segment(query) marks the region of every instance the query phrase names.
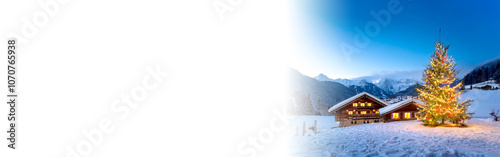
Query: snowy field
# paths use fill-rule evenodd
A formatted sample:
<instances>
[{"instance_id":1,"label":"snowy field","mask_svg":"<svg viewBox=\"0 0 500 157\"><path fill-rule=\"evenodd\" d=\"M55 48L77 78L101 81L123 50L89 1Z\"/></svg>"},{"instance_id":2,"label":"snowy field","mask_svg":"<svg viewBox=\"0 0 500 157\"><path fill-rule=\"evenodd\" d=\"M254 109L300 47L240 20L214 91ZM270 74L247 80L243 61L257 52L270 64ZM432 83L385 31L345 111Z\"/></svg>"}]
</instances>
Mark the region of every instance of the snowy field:
<instances>
[{"instance_id":1,"label":"snowy field","mask_svg":"<svg viewBox=\"0 0 500 157\"><path fill-rule=\"evenodd\" d=\"M473 102L471 106L467 111L472 112L476 113L472 116L478 118L490 118L492 117L488 114L491 112L491 108L496 110L500 109L500 90L484 90L475 89L471 90L466 90L461 96L460 102L461 101L463 101L467 99L473 100Z\"/></svg>"},{"instance_id":2,"label":"snowy field","mask_svg":"<svg viewBox=\"0 0 500 157\"><path fill-rule=\"evenodd\" d=\"M290 156L310 157L337 156L437 156L500 156L500 122L494 122L490 119L484 119L477 118L470 120L467 128L441 127L428 127L424 126L418 121L409 121L385 123L373 123L341 128L328 129L314 135L306 136L291 136L290 149Z\"/></svg>"},{"instance_id":3,"label":"snowy field","mask_svg":"<svg viewBox=\"0 0 500 157\"><path fill-rule=\"evenodd\" d=\"M294 116L288 130L290 156L305 157L360 156L360 157L379 156L489 156L500 157L500 122L493 122L491 116L488 115L492 108L500 109L500 90L494 91L471 90L463 94L461 100L470 99L474 100L473 104L469 109L470 112L475 112L473 118L467 122L468 126L464 128L448 127L429 127L423 126L421 122L415 120L398 122L365 124L348 127L342 127L334 128L339 125L335 121L334 116ZM308 128L314 124L316 119L319 133L315 134ZM304 120L306 123L307 134L302 137L302 127Z\"/></svg>"}]
</instances>

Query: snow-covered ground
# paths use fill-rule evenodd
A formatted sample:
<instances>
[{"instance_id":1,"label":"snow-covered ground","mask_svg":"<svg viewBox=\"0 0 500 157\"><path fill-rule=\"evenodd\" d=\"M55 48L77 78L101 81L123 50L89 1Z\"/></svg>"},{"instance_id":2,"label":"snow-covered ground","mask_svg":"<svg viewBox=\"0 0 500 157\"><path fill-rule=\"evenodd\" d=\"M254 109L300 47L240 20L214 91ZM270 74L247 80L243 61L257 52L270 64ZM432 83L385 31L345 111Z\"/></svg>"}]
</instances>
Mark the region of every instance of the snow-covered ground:
<instances>
[{"instance_id":1,"label":"snow-covered ground","mask_svg":"<svg viewBox=\"0 0 500 157\"><path fill-rule=\"evenodd\" d=\"M386 123L378 123L364 124L355 126L330 129L324 130L318 134L307 136L291 136L290 149L291 156L308 156L312 157L327 156L427 156L500 156L500 122L492 122L492 119L475 118L470 120L467 128L443 127L429 127L423 126L418 120Z\"/></svg>"},{"instance_id":2,"label":"snow-covered ground","mask_svg":"<svg viewBox=\"0 0 500 157\"><path fill-rule=\"evenodd\" d=\"M485 90L473 89L471 90L466 90L461 96L460 102L461 101L463 101L467 99L472 100L473 100L473 102L471 106L468 110L470 112L474 112L474 113L473 117L478 118L492 118L489 114L493 108L496 112L496 110L500 109L500 90Z\"/></svg>"},{"instance_id":3,"label":"snow-covered ground","mask_svg":"<svg viewBox=\"0 0 500 157\"><path fill-rule=\"evenodd\" d=\"M472 119L467 122L468 126L463 128L449 127L429 127L423 126L421 122L415 120L398 122L365 124L348 127L335 127L339 125L335 120L334 116L294 116L288 130L290 156L306 156L310 157L329 156L429 156L500 156L500 122L493 122L489 114L492 108L500 109L500 90L480 90L474 89L462 94L461 100L470 99L474 101L468 112L475 112ZM307 130L306 136L302 136L302 125L305 120L307 129L314 124L316 119L319 133L315 135L311 130ZM297 128L299 128L297 137Z\"/></svg>"}]
</instances>

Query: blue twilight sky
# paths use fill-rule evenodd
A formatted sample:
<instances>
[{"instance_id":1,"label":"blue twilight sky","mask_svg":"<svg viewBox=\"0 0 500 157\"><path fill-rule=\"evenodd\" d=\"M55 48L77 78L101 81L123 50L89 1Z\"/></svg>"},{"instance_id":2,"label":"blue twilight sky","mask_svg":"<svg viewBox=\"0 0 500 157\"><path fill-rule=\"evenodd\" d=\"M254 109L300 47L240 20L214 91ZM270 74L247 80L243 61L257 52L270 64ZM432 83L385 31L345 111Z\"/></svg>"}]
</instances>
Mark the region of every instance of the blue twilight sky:
<instances>
[{"instance_id":1,"label":"blue twilight sky","mask_svg":"<svg viewBox=\"0 0 500 157\"><path fill-rule=\"evenodd\" d=\"M462 76L476 66L490 60L500 57L500 1L482 1L482 3L474 3L467 1L397 0L308 0L299 2L300 11L301 39L306 47L299 56L300 60L292 66L306 75L313 76L323 73L332 78L351 78L377 74L381 72L387 73L411 71L419 71L427 64L434 49L434 42L438 41L440 27L442 40L450 45L449 54L455 58L459 68L463 68ZM370 41L366 42L361 39L357 45L355 41L361 34L355 30L357 26ZM386 25L384 28L370 12L375 11ZM391 17L389 21L383 13L389 13ZM376 26L380 28L377 33ZM356 50L350 52L345 50Z\"/></svg>"}]
</instances>

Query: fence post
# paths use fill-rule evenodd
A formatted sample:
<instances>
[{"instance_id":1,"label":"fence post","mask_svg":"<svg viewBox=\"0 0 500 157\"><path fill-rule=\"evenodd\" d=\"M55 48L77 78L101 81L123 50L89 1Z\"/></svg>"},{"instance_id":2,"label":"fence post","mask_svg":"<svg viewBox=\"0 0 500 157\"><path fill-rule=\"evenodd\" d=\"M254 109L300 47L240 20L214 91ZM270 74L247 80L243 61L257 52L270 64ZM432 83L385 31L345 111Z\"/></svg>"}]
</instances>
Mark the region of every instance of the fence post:
<instances>
[{"instance_id":1,"label":"fence post","mask_svg":"<svg viewBox=\"0 0 500 157\"><path fill-rule=\"evenodd\" d=\"M305 136L306 130L306 124L304 120L303 125L303 131L302 136Z\"/></svg>"},{"instance_id":2,"label":"fence post","mask_svg":"<svg viewBox=\"0 0 500 157\"><path fill-rule=\"evenodd\" d=\"M317 120L315 120L314 123L314 134L317 134Z\"/></svg>"}]
</instances>

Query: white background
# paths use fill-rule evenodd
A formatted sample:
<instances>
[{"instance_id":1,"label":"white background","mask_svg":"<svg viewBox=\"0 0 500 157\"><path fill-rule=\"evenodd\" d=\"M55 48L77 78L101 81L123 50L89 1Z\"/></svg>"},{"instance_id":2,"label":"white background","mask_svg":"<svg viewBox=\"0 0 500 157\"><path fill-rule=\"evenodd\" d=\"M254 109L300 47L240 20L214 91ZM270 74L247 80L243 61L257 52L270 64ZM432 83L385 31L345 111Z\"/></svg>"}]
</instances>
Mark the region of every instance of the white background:
<instances>
[{"instance_id":1,"label":"white background","mask_svg":"<svg viewBox=\"0 0 500 157\"><path fill-rule=\"evenodd\" d=\"M98 128L99 122L106 117L113 120L115 128L111 134L104 134L102 144L93 147L90 156L250 156L237 153L237 147L249 137L258 135L259 131L266 127L274 115L271 109L281 109L284 100L283 95L285 89L283 76L284 68L292 62L299 49L298 24L294 17L294 6L285 0L241 0L241 4L232 6L233 10L224 14L225 20L219 18L213 6L214 0L140 1L124 1L70 0L60 6L54 17L49 16L47 24L38 28L38 32L26 43L20 44L18 69L20 101L18 108L18 138L16 150L9 150L6 139L0 141L0 156L67 156L66 146L75 148L79 141L86 140L81 131ZM25 23L23 17L33 22L33 16L39 13L46 13L38 3L45 3L51 0L37 0L27 1L1 0L0 5L0 32L6 54L6 42L11 32L20 35ZM140 85L147 74L145 68L160 65L162 71L169 72L170 76L156 89L148 92L148 97L123 120L118 119L119 114L110 109L111 103L123 94L129 94L133 87ZM266 145L266 149L258 152L258 156L274 156L285 152L283 140L277 132L275 140ZM7 129L7 103L0 107L0 130ZM2 68L1 73L6 78L6 68ZM6 65L5 58L0 65ZM0 138L8 135L2 132ZM219 0L227 5L226 0Z\"/></svg>"}]
</instances>

